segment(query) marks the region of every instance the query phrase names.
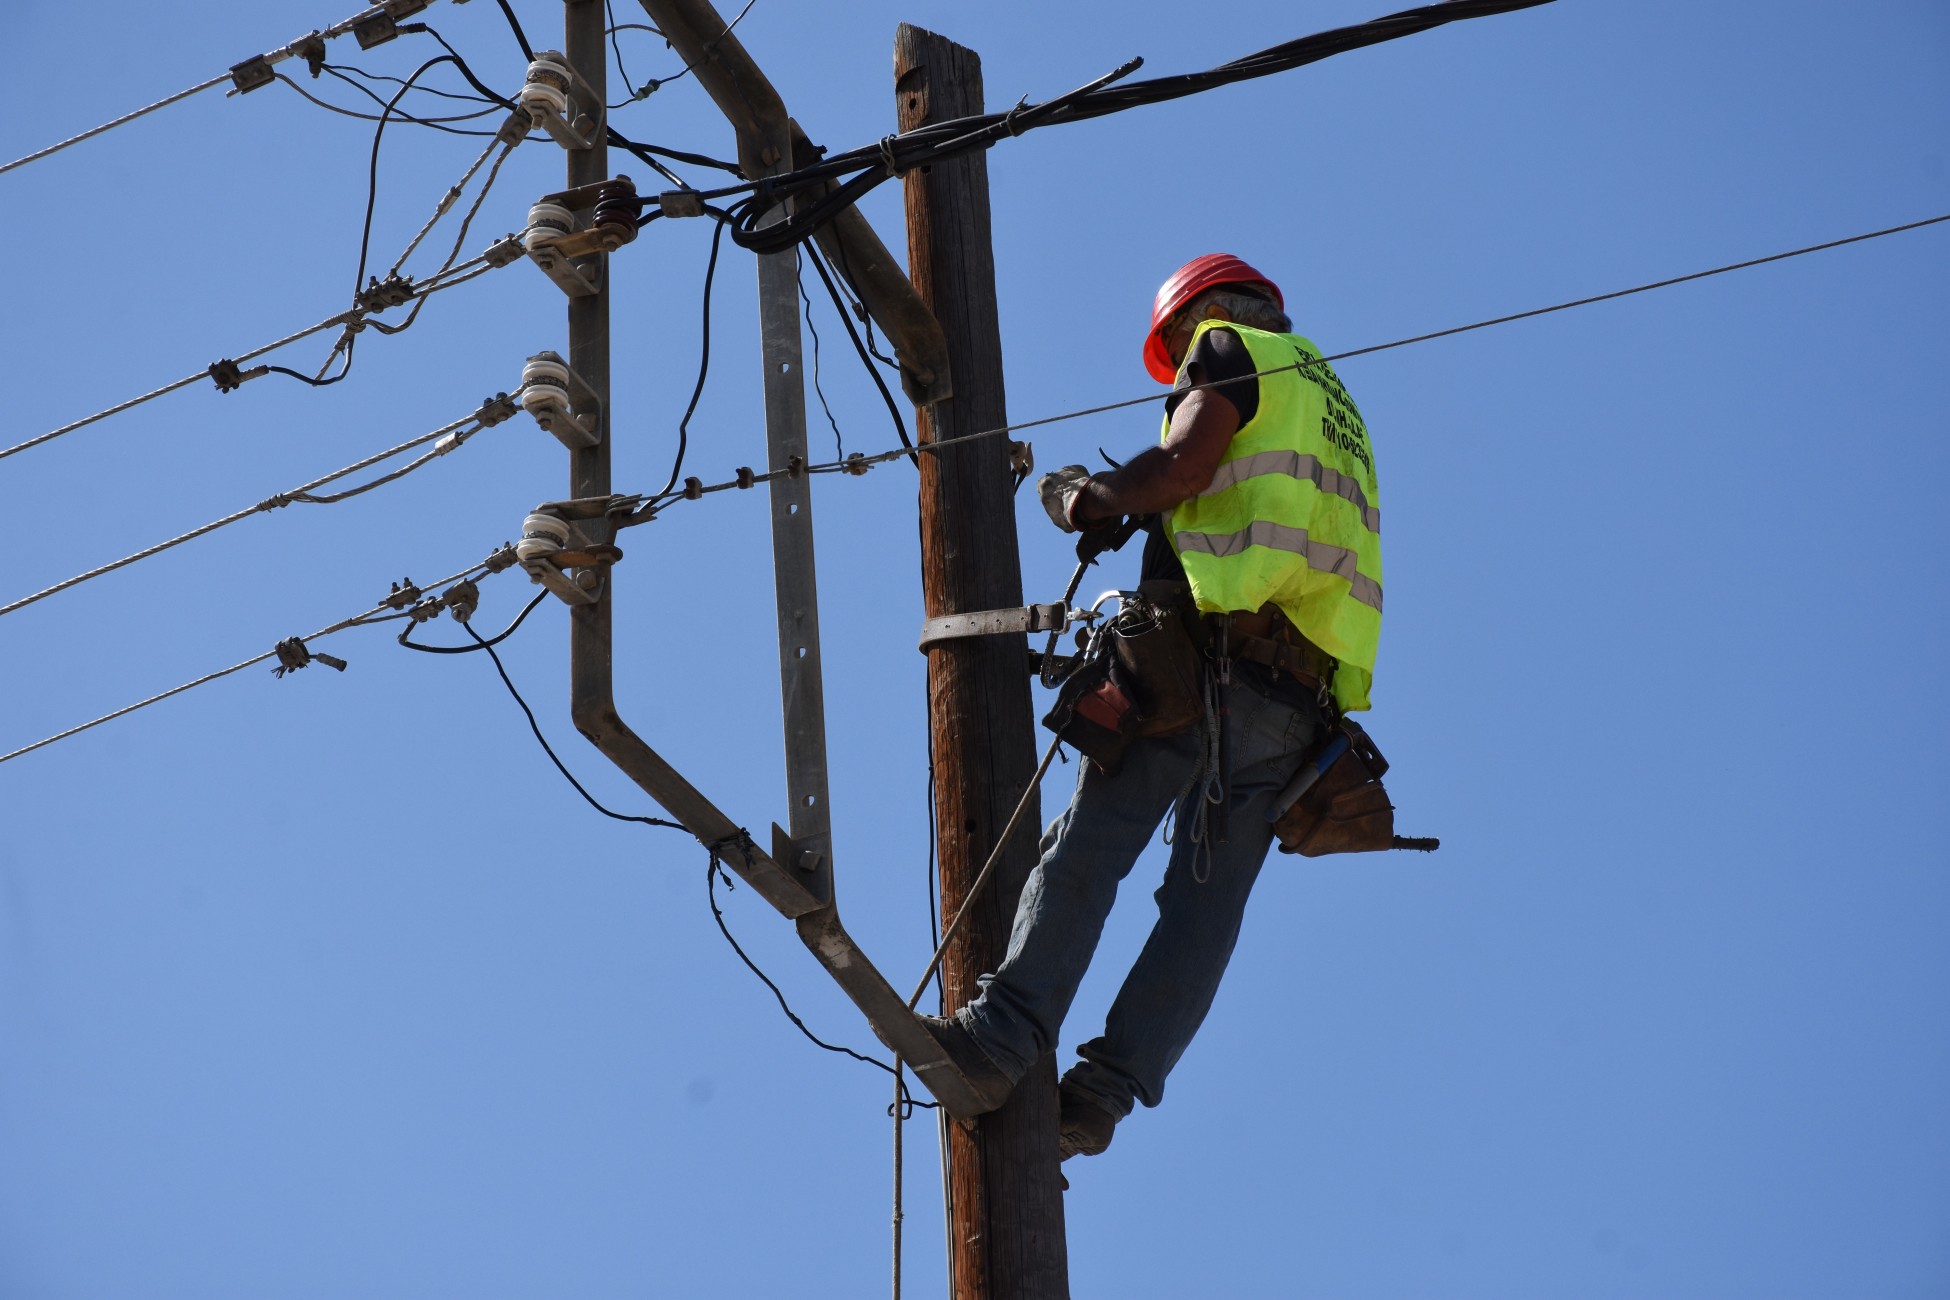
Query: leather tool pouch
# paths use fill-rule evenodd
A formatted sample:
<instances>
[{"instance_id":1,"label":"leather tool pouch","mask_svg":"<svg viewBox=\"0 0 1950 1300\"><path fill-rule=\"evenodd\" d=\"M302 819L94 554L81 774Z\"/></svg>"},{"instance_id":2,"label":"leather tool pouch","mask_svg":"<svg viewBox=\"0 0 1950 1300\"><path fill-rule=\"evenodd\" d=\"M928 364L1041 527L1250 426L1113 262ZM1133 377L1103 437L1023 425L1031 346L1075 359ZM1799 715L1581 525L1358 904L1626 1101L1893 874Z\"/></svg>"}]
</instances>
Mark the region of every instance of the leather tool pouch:
<instances>
[{"instance_id":1,"label":"leather tool pouch","mask_svg":"<svg viewBox=\"0 0 1950 1300\"><path fill-rule=\"evenodd\" d=\"M1395 848L1393 809L1381 781L1389 765L1363 729L1345 717L1336 724L1349 740L1348 749L1273 825L1281 851L1313 857L1336 853L1379 851Z\"/></svg>"},{"instance_id":2,"label":"leather tool pouch","mask_svg":"<svg viewBox=\"0 0 1950 1300\"><path fill-rule=\"evenodd\" d=\"M1181 583L1156 581L1140 584L1141 601L1129 602L1110 630L1116 666L1113 676L1134 700L1138 710L1136 734L1142 737L1170 736L1187 731L1204 719L1203 658L1193 635L1189 590Z\"/></svg>"},{"instance_id":3,"label":"leather tool pouch","mask_svg":"<svg viewBox=\"0 0 1950 1300\"><path fill-rule=\"evenodd\" d=\"M1116 774L1137 732L1139 712L1131 697L1116 679L1111 656L1087 659L1063 681L1050 712L1044 718L1042 724L1108 774Z\"/></svg>"}]
</instances>

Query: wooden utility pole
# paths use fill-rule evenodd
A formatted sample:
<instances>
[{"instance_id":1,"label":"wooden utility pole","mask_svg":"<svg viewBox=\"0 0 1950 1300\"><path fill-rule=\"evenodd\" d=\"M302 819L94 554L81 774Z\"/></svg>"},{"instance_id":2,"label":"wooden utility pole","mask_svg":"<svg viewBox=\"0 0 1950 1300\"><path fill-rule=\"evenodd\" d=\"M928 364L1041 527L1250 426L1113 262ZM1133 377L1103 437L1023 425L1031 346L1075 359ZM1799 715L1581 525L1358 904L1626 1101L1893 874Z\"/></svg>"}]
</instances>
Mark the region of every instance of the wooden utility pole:
<instances>
[{"instance_id":1,"label":"wooden utility pole","mask_svg":"<svg viewBox=\"0 0 1950 1300\"><path fill-rule=\"evenodd\" d=\"M1022 1081L1007 1105L970 1125L948 1122L952 1300L1067 1300L1067 1260L1056 1135L1058 1106L1054 1060L1046 1054ZM930 645L930 724L934 757L942 911L952 917L1034 773L1036 761L1032 699L1021 643L1008 638L970 637ZM977 151L905 176L910 278L945 332L955 394L917 412L924 443L1007 424L985 157ZM995 436L920 458L921 572L928 617L1023 604L1007 441ZM895 37L898 124L902 132L983 111L979 56L938 35L903 24ZM944 1011L962 1006L977 994L977 974L995 969L1004 955L1018 897L1035 860L1037 813L1032 809L943 962Z\"/></svg>"}]
</instances>

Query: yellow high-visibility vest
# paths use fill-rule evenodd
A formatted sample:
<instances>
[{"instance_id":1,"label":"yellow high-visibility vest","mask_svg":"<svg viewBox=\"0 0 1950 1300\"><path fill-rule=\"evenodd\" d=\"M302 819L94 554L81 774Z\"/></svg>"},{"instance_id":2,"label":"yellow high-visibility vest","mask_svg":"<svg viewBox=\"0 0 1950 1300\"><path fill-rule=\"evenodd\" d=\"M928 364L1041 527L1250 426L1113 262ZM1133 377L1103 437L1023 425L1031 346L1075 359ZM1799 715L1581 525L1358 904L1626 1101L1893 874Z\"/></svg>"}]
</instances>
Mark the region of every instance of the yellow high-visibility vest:
<instances>
[{"instance_id":1,"label":"yellow high-visibility vest","mask_svg":"<svg viewBox=\"0 0 1950 1300\"><path fill-rule=\"evenodd\" d=\"M1168 531L1201 612L1255 611L1271 601L1307 638L1340 661L1332 683L1333 696L1345 713L1367 709L1381 625L1382 587L1378 494L1372 449L1360 413L1315 345L1298 335L1271 333L1226 322L1202 322L1192 341L1217 324L1234 331L1247 347L1258 376L1258 412L1235 433L1209 487L1171 511ZM1268 374L1300 362L1315 364Z\"/></svg>"}]
</instances>

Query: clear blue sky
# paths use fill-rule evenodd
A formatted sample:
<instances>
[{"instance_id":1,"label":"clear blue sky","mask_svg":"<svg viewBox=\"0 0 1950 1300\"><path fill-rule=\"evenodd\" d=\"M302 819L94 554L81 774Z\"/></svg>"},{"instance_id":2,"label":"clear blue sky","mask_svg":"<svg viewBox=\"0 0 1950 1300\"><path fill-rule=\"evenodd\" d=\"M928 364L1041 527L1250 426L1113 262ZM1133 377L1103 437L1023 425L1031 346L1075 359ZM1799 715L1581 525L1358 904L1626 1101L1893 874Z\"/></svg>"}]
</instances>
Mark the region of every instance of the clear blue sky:
<instances>
[{"instance_id":1,"label":"clear blue sky","mask_svg":"<svg viewBox=\"0 0 1950 1300\"><path fill-rule=\"evenodd\" d=\"M1072 1165L1068 1234L1077 1297L1917 1297L1950 1294L1950 856L1944 845L1949 225L1342 365L1375 438L1387 512L1389 611L1372 716L1406 832L1443 836L1441 854L1270 863L1219 1004L1157 1110L1137 1113L1103 1159ZM331 640L350 671L246 672L0 769L0 1296L55 1298L873 1296L887 1288L890 1142L883 1074L806 1045L715 933L695 843L593 815L547 766L484 658L412 656L374 629ZM1156 282L1196 252L1234 250L1281 279L1300 330L1332 352L1950 212L1950 10L1930 0L1744 5L1560 0L1179 103L1002 143L989 156L1010 414L1026 419L1150 391L1137 352ZM214 92L2 178L9 444L340 310L357 255L369 130L275 87L231 101ZM0 752L249 655L481 557L566 483L561 448L524 416L401 482L338 507L292 506L0 619ZM222 397L203 384L0 464L9 540L2 603L458 417L566 336L558 291L521 264L435 299L409 334L363 338L351 379L316 394L274 376ZM925 758L912 471L894 465L816 487L839 886L850 928L898 984L927 958ZM1193 69L1388 9L1387 1L799 6L759 0L739 32L816 141L847 148L892 130L891 35L906 19L979 49L992 106L1059 93L1142 53L1150 75ZM719 497L632 534L619 575L619 692L626 715L731 815L759 829L784 811L766 515L757 494ZM350 0L212 0L186 7L12 0L7 159L347 15ZM694 374L706 224L666 221L614 260L618 486L659 486ZM762 459L752 265L727 246L691 465L708 478ZM550 603L507 645L507 661L582 779L619 808L655 812L568 725L565 615ZM374 239L382 270L474 154L472 140L388 130ZM777 915L745 890L724 899L732 926L818 1032L865 1048L871 1036ZM908 1128L908 1293L939 1294L943 1257L931 1122ZM1089 1038L1149 923L1155 855L1135 872L1065 1036ZM725 155L730 131L688 79L617 115L634 137ZM825 386L850 451L891 445L886 417L824 309ZM491 2L425 13L495 86L516 85L521 59ZM484 246L562 178L560 150L535 142L514 154L469 243ZM1127 454L1156 435L1148 409L1039 430L1040 464ZM1065 545L1025 494L1019 512L1026 592L1050 600L1069 573ZM334 58L399 75L436 51L418 37ZM530 590L513 574L485 585L482 626L500 626ZM654 37L624 33L636 78L677 68ZM904 249L897 187L866 204L888 243ZM558 29L558 5L516 0L539 45Z\"/></svg>"}]
</instances>

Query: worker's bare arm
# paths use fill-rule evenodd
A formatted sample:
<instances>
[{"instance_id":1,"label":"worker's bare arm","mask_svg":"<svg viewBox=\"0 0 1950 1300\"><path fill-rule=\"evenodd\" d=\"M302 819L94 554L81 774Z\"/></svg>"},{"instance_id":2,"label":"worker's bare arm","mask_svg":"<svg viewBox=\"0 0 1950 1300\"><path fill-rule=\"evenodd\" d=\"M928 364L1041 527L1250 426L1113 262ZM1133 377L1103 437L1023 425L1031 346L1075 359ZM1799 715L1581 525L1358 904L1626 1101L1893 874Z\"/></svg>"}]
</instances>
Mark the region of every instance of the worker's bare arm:
<instances>
[{"instance_id":1,"label":"worker's bare arm","mask_svg":"<svg viewBox=\"0 0 1950 1300\"><path fill-rule=\"evenodd\" d=\"M1189 392L1175 410L1163 445L1149 449L1117 469L1094 475L1083 484L1071 513L1072 522L1085 528L1127 515L1165 512L1208 488L1240 421L1236 407L1215 389Z\"/></svg>"}]
</instances>

